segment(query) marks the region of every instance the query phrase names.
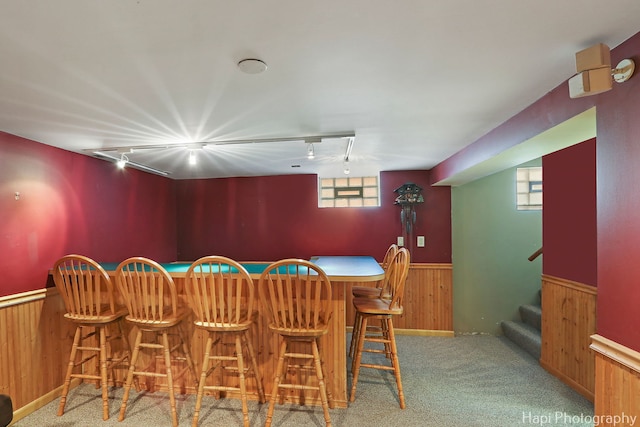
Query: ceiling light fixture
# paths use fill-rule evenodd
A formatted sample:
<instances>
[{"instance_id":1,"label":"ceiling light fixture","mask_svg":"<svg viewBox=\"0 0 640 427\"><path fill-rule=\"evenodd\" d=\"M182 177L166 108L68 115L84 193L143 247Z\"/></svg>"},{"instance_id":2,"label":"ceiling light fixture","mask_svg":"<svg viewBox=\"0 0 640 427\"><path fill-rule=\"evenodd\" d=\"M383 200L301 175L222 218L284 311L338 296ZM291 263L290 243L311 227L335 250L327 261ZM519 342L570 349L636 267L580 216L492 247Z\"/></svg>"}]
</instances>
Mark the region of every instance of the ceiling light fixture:
<instances>
[{"instance_id":1,"label":"ceiling light fixture","mask_svg":"<svg viewBox=\"0 0 640 427\"><path fill-rule=\"evenodd\" d=\"M307 158L310 159L314 159L315 157L314 147L313 143L307 143Z\"/></svg>"},{"instance_id":2,"label":"ceiling light fixture","mask_svg":"<svg viewBox=\"0 0 640 427\"><path fill-rule=\"evenodd\" d=\"M127 156L123 153L121 153L121 155L119 159L117 160L117 164L118 168L123 169L126 165L129 160Z\"/></svg>"},{"instance_id":3,"label":"ceiling light fixture","mask_svg":"<svg viewBox=\"0 0 640 427\"><path fill-rule=\"evenodd\" d=\"M135 151L158 150L175 149L192 149L211 148L218 145L229 145L258 144L276 142L294 142L301 141L307 143L319 143L325 139L331 139L354 138L355 134L352 132L345 132L343 133L330 133L318 135L289 137L273 138L240 139L234 140L215 140L198 142L180 143L169 143L157 144L122 146L105 147L98 150L94 149L84 149L83 151L89 153L107 152L132 153Z\"/></svg>"},{"instance_id":4,"label":"ceiling light fixture","mask_svg":"<svg viewBox=\"0 0 640 427\"><path fill-rule=\"evenodd\" d=\"M340 139L348 138L347 149L345 153L344 160L348 162L355 138L355 132L345 132L341 133L329 133L318 135L275 138L265 138L229 140L217 140L202 142L176 143L150 144L146 145L105 147L98 150L94 149L84 149L82 151L95 157L108 160L124 166L131 167L152 173L164 176L170 175L170 172L157 169L130 160L125 153L130 154L136 152L148 152L148 150L189 150L189 163L192 164L197 161L195 150L207 148L211 148L218 145L230 145L257 144L277 142L304 142L308 144L307 149L307 157L312 153L315 158L315 148L313 144L320 143L324 140Z\"/></svg>"},{"instance_id":5,"label":"ceiling light fixture","mask_svg":"<svg viewBox=\"0 0 640 427\"><path fill-rule=\"evenodd\" d=\"M247 58L239 61L237 65L239 69L245 73L250 74L259 74L267 70L267 64L263 61L258 59L252 58Z\"/></svg>"},{"instance_id":6,"label":"ceiling light fixture","mask_svg":"<svg viewBox=\"0 0 640 427\"><path fill-rule=\"evenodd\" d=\"M578 73L568 80L569 92L571 98L576 98L598 94L612 89L613 85L613 81L620 83L626 82L633 74L635 67L634 61L630 59L624 59L620 61L615 69L611 69L611 60L609 47L604 44L600 43L576 53L576 72Z\"/></svg>"},{"instance_id":7,"label":"ceiling light fixture","mask_svg":"<svg viewBox=\"0 0 640 427\"><path fill-rule=\"evenodd\" d=\"M171 174L169 172L157 169L138 163L130 161L127 156L123 153L118 157L116 157L101 151L93 151L94 156L101 159L105 159L114 162L121 168L125 166L132 167L143 171L152 173L163 176L167 176ZM119 166L122 164L124 166Z\"/></svg>"},{"instance_id":8,"label":"ceiling light fixture","mask_svg":"<svg viewBox=\"0 0 640 427\"><path fill-rule=\"evenodd\" d=\"M356 137L352 136L348 138L348 140L347 147L345 152L344 159L344 167L343 171L345 175L349 175L350 173L350 169L349 164L350 156L352 151L355 138Z\"/></svg>"},{"instance_id":9,"label":"ceiling light fixture","mask_svg":"<svg viewBox=\"0 0 640 427\"><path fill-rule=\"evenodd\" d=\"M355 138L356 137L351 136L348 140L347 147L345 153L344 159L347 163L348 162L352 151Z\"/></svg>"}]
</instances>

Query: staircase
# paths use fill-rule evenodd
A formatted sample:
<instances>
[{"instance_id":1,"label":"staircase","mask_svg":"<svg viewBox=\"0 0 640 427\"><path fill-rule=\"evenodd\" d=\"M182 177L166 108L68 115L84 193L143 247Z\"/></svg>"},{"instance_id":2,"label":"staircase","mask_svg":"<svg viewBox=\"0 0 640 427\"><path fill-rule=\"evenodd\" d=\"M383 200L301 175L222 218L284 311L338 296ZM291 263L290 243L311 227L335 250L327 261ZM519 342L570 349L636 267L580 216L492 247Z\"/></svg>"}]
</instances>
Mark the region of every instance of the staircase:
<instances>
[{"instance_id":1,"label":"staircase","mask_svg":"<svg viewBox=\"0 0 640 427\"><path fill-rule=\"evenodd\" d=\"M536 360L540 360L541 350L541 306L538 302L538 305L530 304L519 306L521 321L502 321L501 325L504 335L533 356Z\"/></svg>"}]
</instances>

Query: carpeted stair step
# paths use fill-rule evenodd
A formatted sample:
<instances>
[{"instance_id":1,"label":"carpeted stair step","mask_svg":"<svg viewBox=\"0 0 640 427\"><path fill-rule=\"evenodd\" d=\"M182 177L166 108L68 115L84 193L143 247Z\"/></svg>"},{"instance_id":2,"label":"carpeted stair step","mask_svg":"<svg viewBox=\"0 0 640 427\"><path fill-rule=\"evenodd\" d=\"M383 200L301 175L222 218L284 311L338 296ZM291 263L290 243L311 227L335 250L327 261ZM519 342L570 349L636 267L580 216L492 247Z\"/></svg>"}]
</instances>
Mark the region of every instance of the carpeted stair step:
<instances>
[{"instance_id":1,"label":"carpeted stair step","mask_svg":"<svg viewBox=\"0 0 640 427\"><path fill-rule=\"evenodd\" d=\"M520 316L523 322L531 326L541 332L541 317L542 311L540 305L523 305L519 307Z\"/></svg>"},{"instance_id":2,"label":"carpeted stair step","mask_svg":"<svg viewBox=\"0 0 640 427\"><path fill-rule=\"evenodd\" d=\"M533 356L536 360L540 360L541 348L541 335L539 330L523 322L509 321L502 321L501 324L504 335Z\"/></svg>"}]
</instances>

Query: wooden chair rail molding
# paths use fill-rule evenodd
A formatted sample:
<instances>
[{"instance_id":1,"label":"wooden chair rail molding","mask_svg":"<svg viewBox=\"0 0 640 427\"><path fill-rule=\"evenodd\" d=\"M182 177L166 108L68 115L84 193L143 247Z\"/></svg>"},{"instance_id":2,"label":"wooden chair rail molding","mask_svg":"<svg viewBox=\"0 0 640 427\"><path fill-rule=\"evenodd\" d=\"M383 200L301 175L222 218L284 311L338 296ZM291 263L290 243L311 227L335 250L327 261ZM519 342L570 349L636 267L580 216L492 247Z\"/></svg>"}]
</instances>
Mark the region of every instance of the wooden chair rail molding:
<instances>
[{"instance_id":1,"label":"wooden chair rail molding","mask_svg":"<svg viewBox=\"0 0 640 427\"><path fill-rule=\"evenodd\" d=\"M31 302L46 298L48 296L58 294L57 289L53 288L46 288L37 290L24 292L16 294L0 297L0 309L9 307L15 305Z\"/></svg>"},{"instance_id":2,"label":"wooden chair rail molding","mask_svg":"<svg viewBox=\"0 0 640 427\"><path fill-rule=\"evenodd\" d=\"M593 334L590 347L595 353L595 385L594 416L618 415L623 414L636 417L640 416L640 353L597 334Z\"/></svg>"},{"instance_id":3,"label":"wooden chair rail molding","mask_svg":"<svg viewBox=\"0 0 640 427\"><path fill-rule=\"evenodd\" d=\"M612 360L640 374L640 353L597 334L591 336L592 341L590 348Z\"/></svg>"}]
</instances>

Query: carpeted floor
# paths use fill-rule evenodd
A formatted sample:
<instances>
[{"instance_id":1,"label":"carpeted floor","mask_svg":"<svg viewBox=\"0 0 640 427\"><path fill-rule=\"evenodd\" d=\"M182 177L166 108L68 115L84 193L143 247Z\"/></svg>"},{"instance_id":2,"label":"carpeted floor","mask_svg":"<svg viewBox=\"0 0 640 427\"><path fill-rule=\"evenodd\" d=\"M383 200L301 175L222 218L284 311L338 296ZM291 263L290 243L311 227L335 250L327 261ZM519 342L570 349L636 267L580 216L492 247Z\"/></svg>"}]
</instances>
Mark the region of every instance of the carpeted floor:
<instances>
[{"instance_id":1,"label":"carpeted floor","mask_svg":"<svg viewBox=\"0 0 640 427\"><path fill-rule=\"evenodd\" d=\"M469 427L555 426L592 427L593 405L540 367L536 360L503 337L474 335L451 338L404 336L397 337L407 408L402 411L398 405L395 381L391 373L365 369L361 371L356 401L347 408L330 410L333 426L402 426ZM16 423L16 427L54 427L135 426L162 427L171 425L168 396L162 393L142 394L138 396L132 388L126 420L120 422L116 421L122 394L121 388L111 390L110 420L102 422L100 393L92 386L83 385L70 392L66 413L61 417L56 416L58 399ZM204 398L199 426L224 426L243 425L239 400ZM274 416L273 426L324 426L321 408L286 405L277 405ZM177 400L180 425L185 426L191 425L195 396L178 395ZM249 402L251 424L258 426L264 424L268 405Z\"/></svg>"}]
</instances>

